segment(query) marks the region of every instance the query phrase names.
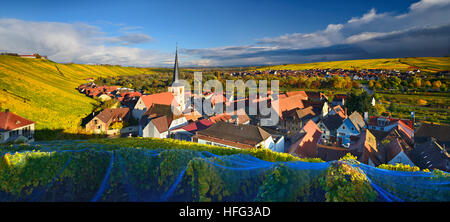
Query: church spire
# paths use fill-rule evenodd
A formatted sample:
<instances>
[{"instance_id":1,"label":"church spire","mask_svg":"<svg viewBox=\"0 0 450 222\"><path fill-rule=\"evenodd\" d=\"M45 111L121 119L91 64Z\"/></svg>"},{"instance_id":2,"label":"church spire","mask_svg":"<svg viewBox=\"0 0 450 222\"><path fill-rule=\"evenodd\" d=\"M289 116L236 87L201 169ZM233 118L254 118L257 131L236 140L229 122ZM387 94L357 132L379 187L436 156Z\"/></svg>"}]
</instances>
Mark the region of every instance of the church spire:
<instances>
[{"instance_id":1,"label":"church spire","mask_svg":"<svg viewBox=\"0 0 450 222\"><path fill-rule=\"evenodd\" d=\"M174 65L173 81L173 83L174 83L179 80L179 76L178 63L178 53L177 55L178 46L176 46L175 64Z\"/></svg>"}]
</instances>

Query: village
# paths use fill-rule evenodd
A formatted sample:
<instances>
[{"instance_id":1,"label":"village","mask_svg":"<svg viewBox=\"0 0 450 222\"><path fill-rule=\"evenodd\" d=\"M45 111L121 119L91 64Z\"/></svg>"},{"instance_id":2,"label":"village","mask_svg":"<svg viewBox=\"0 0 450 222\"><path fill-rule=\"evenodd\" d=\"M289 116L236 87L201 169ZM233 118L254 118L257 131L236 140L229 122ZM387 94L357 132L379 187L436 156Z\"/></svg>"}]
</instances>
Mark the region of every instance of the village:
<instances>
[{"instance_id":1,"label":"village","mask_svg":"<svg viewBox=\"0 0 450 222\"><path fill-rule=\"evenodd\" d=\"M450 157L447 151L450 141L449 135L450 127L446 125L438 125L430 123L420 123L415 126L414 120L379 116L371 116L367 113L347 112L345 106L347 94L336 94L331 102L322 92L304 91L290 91L278 95L278 107L275 111L278 119L278 124L274 126L261 126L258 121L264 116L256 115L248 115L248 108L252 103L256 105L263 101L268 102L269 106L274 100L271 94L253 100L245 99L245 110L235 110L238 101L232 98L227 100L225 94L208 91L199 96L186 92L183 85L179 83L178 57L176 53L173 75L173 83L166 92L147 94L128 88L113 86L96 85L93 79L86 79L87 83L79 86L78 91L90 97L103 101L115 99L121 102L118 106L101 110L88 116L88 121L84 126L87 133L104 135L110 137L141 137L168 138L218 146L240 149L255 149L266 148L276 152L288 153L301 158L319 158L325 161L337 160L349 153L357 157L359 162L373 166L399 163L426 169L438 169L450 172ZM0 114L0 143L15 141L33 142L34 123L7 110ZM220 104L225 107L233 106L233 112L210 115L202 114L186 101L192 100L209 101L213 107ZM363 70L352 76L361 78L370 79L383 72L374 70L370 72ZM307 71L312 74L348 73L343 70ZM171 106L174 99L180 114L172 113ZM296 72L291 71L287 72L267 71L279 75L288 75ZM377 102L372 98L372 106ZM387 73L401 75L398 72Z\"/></svg>"}]
</instances>

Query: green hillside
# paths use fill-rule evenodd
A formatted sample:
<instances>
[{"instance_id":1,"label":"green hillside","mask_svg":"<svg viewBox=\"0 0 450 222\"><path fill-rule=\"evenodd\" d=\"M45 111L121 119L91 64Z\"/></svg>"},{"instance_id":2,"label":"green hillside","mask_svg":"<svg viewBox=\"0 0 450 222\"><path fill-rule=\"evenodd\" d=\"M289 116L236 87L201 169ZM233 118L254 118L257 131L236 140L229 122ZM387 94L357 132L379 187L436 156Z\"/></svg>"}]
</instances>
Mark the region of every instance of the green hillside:
<instances>
[{"instance_id":1,"label":"green hillside","mask_svg":"<svg viewBox=\"0 0 450 222\"><path fill-rule=\"evenodd\" d=\"M0 55L0 109L10 109L12 112L36 122L36 128L38 131L44 129L63 129L67 133L75 133L81 130L79 126L81 119L91 113L97 102L93 99L79 93L76 89L79 85L85 83L87 78L94 77L92 78L123 75L148 74L154 72L149 68L141 68L99 65L61 64L46 60L32 59L28 59L12 56Z\"/></svg>"},{"instance_id":2,"label":"green hillside","mask_svg":"<svg viewBox=\"0 0 450 222\"><path fill-rule=\"evenodd\" d=\"M413 57L409 58L378 59L354 60L335 61L329 62L310 63L300 64L292 64L272 66L268 66L257 69L260 70L266 70L270 69L277 70L301 70L318 68L323 69L329 68L334 69L340 68L343 69L388 69L392 70L394 69L403 71L419 69L426 72L433 72L446 71L450 70L450 57Z\"/></svg>"}]
</instances>

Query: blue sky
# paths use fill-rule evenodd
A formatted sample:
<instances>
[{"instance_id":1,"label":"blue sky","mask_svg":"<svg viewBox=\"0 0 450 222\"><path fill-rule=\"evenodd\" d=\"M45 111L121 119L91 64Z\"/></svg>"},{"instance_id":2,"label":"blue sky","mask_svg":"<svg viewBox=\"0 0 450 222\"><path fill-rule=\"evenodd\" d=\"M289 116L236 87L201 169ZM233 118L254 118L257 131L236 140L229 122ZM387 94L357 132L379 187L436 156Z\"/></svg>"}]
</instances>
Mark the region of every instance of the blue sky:
<instances>
[{"instance_id":1,"label":"blue sky","mask_svg":"<svg viewBox=\"0 0 450 222\"><path fill-rule=\"evenodd\" d=\"M38 1L33 1L15 1L3 2L0 8L0 34L5 34L0 39L0 50L24 53L38 52L42 54L48 54L51 59L62 62L101 63L114 63L124 65L149 66L168 66L173 57L175 42L179 43L182 65L236 65L296 63L342 59L408 56L441 56L448 54L449 48L447 32L450 21L450 0L407 0L387 1L383 0L349 1L233 1ZM407 45L401 46L406 37L409 44L420 45L419 49L411 50ZM418 39L410 39L411 32L422 37ZM379 51L379 47L384 47L398 50ZM437 37L433 32L445 33ZM430 39L435 45L429 47Z\"/></svg>"}]
</instances>

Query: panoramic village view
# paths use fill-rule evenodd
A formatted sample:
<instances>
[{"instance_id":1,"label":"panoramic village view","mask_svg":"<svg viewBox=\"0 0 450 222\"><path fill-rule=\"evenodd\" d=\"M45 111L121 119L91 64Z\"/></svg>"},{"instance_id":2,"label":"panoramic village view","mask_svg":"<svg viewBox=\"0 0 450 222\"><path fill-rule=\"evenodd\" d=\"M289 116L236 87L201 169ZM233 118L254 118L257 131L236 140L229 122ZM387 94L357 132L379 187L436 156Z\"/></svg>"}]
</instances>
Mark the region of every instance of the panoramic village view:
<instances>
[{"instance_id":1,"label":"panoramic village view","mask_svg":"<svg viewBox=\"0 0 450 222\"><path fill-rule=\"evenodd\" d=\"M29 5L19 13L12 12L19 7L14 3L7 4L0 17L0 202L450 202L450 90L450 1L419 0L398 2L389 7L360 4L363 14L349 14L320 30L271 33L270 37L248 37L258 42L233 42L231 36L220 37L224 44L201 42L212 37L196 40L172 30L189 33L181 27L157 27L168 31L167 37L147 35L146 23L124 19L126 25L111 25L118 20L91 22L66 17L88 15L89 11L65 11L52 17L21 16L36 8L44 15L47 9ZM139 2L147 7L166 10L170 5ZM259 207L253 216L268 216ZM185 23L179 16L167 24ZM61 9L65 4L52 2L54 9ZM208 7L195 5L209 16ZM253 17L247 14L249 21L242 21L251 27ZM332 16L338 11L321 8ZM180 212L180 216L190 216L187 209ZM306 11L315 9L314 3L309 3ZM260 2L265 8L275 3ZM110 31L111 27L120 28L118 33ZM235 26L236 34L244 31ZM217 19L224 30L229 29ZM222 2L218 7L230 7Z\"/></svg>"}]
</instances>

